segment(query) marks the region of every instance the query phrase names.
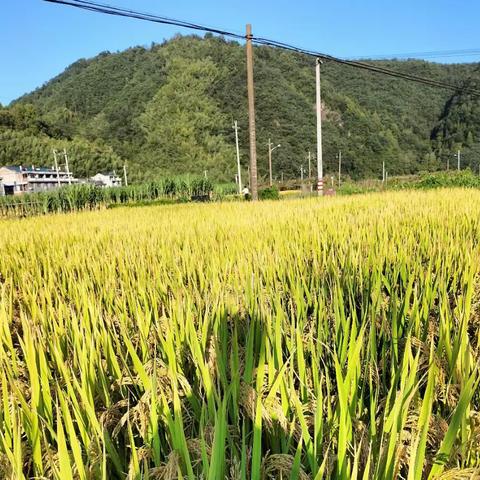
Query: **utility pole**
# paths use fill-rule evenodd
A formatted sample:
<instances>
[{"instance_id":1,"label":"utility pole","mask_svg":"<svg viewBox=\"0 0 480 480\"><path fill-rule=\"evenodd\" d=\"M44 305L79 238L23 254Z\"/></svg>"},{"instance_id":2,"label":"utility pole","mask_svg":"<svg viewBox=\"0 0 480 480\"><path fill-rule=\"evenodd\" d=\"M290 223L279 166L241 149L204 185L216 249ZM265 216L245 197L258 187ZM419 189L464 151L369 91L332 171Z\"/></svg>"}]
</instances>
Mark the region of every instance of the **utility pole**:
<instances>
[{"instance_id":1,"label":"utility pole","mask_svg":"<svg viewBox=\"0 0 480 480\"><path fill-rule=\"evenodd\" d=\"M68 182L70 186L71 184L71 179L69 167L67 151L66 152L66 147L64 150L65 166L67 174Z\"/></svg>"},{"instance_id":2,"label":"utility pole","mask_svg":"<svg viewBox=\"0 0 480 480\"><path fill-rule=\"evenodd\" d=\"M451 157L447 156L447 171L449 171L449 166L450 158Z\"/></svg>"},{"instance_id":3,"label":"utility pole","mask_svg":"<svg viewBox=\"0 0 480 480\"><path fill-rule=\"evenodd\" d=\"M341 173L342 157L342 153L340 149L338 156L339 163L338 172L338 184L340 187L341 181Z\"/></svg>"},{"instance_id":4,"label":"utility pole","mask_svg":"<svg viewBox=\"0 0 480 480\"><path fill-rule=\"evenodd\" d=\"M127 173L127 169L126 164L125 162L123 167L124 179L124 185L127 186L128 186Z\"/></svg>"},{"instance_id":5,"label":"utility pole","mask_svg":"<svg viewBox=\"0 0 480 480\"><path fill-rule=\"evenodd\" d=\"M302 164L300 168L301 176L301 181L303 182L304 177L303 166Z\"/></svg>"},{"instance_id":6,"label":"utility pole","mask_svg":"<svg viewBox=\"0 0 480 480\"><path fill-rule=\"evenodd\" d=\"M253 62L252 29L250 24L246 24L246 45L247 67L247 82L248 100L249 122L250 155L250 179L252 200L257 202L258 198L257 171L256 141L255 118L255 104L254 91L253 68Z\"/></svg>"},{"instance_id":7,"label":"utility pole","mask_svg":"<svg viewBox=\"0 0 480 480\"><path fill-rule=\"evenodd\" d=\"M309 149L308 154L308 177L310 180L311 176L311 153Z\"/></svg>"},{"instance_id":8,"label":"utility pole","mask_svg":"<svg viewBox=\"0 0 480 480\"><path fill-rule=\"evenodd\" d=\"M382 183L384 183L386 179L385 172L385 162L382 162Z\"/></svg>"},{"instance_id":9,"label":"utility pole","mask_svg":"<svg viewBox=\"0 0 480 480\"><path fill-rule=\"evenodd\" d=\"M274 148L270 138L268 140L268 144L269 166L269 178L270 186L274 185L273 184L272 162L272 152L276 149L282 146L279 144L276 146Z\"/></svg>"},{"instance_id":10,"label":"utility pole","mask_svg":"<svg viewBox=\"0 0 480 480\"><path fill-rule=\"evenodd\" d=\"M272 174L272 145L270 137L268 140L268 151L269 169L269 183L271 187L273 185Z\"/></svg>"},{"instance_id":11,"label":"utility pole","mask_svg":"<svg viewBox=\"0 0 480 480\"><path fill-rule=\"evenodd\" d=\"M457 170L460 171L461 154L460 150L458 150L457 153Z\"/></svg>"},{"instance_id":12,"label":"utility pole","mask_svg":"<svg viewBox=\"0 0 480 480\"><path fill-rule=\"evenodd\" d=\"M60 188L60 184L61 186L60 182L59 172L57 156L57 152L54 148L53 150L54 160L56 173L57 175L57 183Z\"/></svg>"},{"instance_id":13,"label":"utility pole","mask_svg":"<svg viewBox=\"0 0 480 480\"><path fill-rule=\"evenodd\" d=\"M236 145L237 166L237 171L238 185L239 193L241 196L242 190L241 172L240 157L239 149L238 128L238 124L236 120L234 121L234 125L233 127L235 131Z\"/></svg>"},{"instance_id":14,"label":"utility pole","mask_svg":"<svg viewBox=\"0 0 480 480\"><path fill-rule=\"evenodd\" d=\"M317 191L319 196L323 195L323 168L322 145L322 129L321 106L321 89L320 68L321 62L320 58L317 58L316 63L316 103L317 125Z\"/></svg>"}]
</instances>

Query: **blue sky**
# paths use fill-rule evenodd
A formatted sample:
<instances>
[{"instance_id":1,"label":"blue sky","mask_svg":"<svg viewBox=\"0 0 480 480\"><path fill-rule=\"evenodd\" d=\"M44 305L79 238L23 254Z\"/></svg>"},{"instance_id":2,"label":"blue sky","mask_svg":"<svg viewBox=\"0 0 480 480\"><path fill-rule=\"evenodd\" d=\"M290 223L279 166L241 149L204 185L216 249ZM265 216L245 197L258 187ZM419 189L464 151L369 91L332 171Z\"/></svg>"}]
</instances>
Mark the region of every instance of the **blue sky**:
<instances>
[{"instance_id":1,"label":"blue sky","mask_svg":"<svg viewBox=\"0 0 480 480\"><path fill-rule=\"evenodd\" d=\"M224 0L103 0L107 4L193 21L242 33L247 22L253 23L253 34L344 57L356 57L411 52L480 49L480 41L478 33L480 14L480 0L246 0L240 1ZM136 45L147 45L167 39L176 33L188 33L177 28L83 11L38 0L2 0L0 14L0 103L6 104L24 93L31 91L62 71L70 64L80 58L88 58L104 50L117 51ZM464 57L435 58L435 61L480 61L480 55Z\"/></svg>"}]
</instances>

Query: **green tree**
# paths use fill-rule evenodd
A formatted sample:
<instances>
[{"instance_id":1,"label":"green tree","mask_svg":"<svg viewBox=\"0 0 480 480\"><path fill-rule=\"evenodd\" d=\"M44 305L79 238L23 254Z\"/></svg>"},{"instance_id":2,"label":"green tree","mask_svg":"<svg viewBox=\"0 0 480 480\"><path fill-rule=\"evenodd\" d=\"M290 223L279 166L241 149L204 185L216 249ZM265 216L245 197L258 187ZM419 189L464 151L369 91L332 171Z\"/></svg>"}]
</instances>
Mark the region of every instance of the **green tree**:
<instances>
[{"instance_id":1,"label":"green tree","mask_svg":"<svg viewBox=\"0 0 480 480\"><path fill-rule=\"evenodd\" d=\"M243 45L219 37L177 36L172 39L148 48L136 47L114 53L105 52L91 59L77 61L42 87L14 102L14 107L0 110L0 131L19 131L43 141L47 138L89 144L78 157L78 168L85 172L107 163L108 154L94 154L98 146L108 148L123 161L128 161L130 178L138 180L166 174L210 172L208 176L232 179L235 173L234 134L230 124L236 119L240 127L240 152L245 176L249 153L245 55ZM328 61L322 65L322 97L324 104L324 170L329 175L338 169L336 155L340 149L343 154L343 173L355 179L381 175L382 161L386 162L390 174L407 174L429 169L436 164L428 154L434 152L439 164L444 165L447 153L461 147L467 164L477 165L476 146L480 140L480 99L461 91L454 93L339 65ZM307 151L315 151L315 81L314 64L310 57L265 46L255 47L255 82L258 168L259 178L268 179L268 139L281 144L274 157L274 176L298 177L301 164L306 165ZM480 84L480 66L473 64L444 65L413 60L409 61L376 61L371 63L408 73L475 88ZM23 158L36 158L32 142L18 139ZM14 156L1 160L10 163L18 163L19 159ZM4 147L14 154L10 144Z\"/></svg>"},{"instance_id":2,"label":"green tree","mask_svg":"<svg viewBox=\"0 0 480 480\"><path fill-rule=\"evenodd\" d=\"M218 77L218 69L210 59L193 61L177 58L171 61L167 68L168 75L165 83L147 106L144 113L139 117L139 123L144 133L151 167L162 172L175 174L198 173L207 170L216 178L230 178L234 171L233 148L224 141L223 133L229 126L228 120L211 96Z\"/></svg>"}]
</instances>

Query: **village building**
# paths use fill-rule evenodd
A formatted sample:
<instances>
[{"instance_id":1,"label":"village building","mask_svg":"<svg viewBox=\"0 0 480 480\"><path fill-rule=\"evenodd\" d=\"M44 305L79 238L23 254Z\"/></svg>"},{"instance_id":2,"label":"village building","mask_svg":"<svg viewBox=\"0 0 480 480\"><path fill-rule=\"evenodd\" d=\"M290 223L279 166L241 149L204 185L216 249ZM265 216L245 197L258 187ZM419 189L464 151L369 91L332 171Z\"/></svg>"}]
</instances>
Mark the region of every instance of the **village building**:
<instances>
[{"instance_id":1,"label":"village building","mask_svg":"<svg viewBox=\"0 0 480 480\"><path fill-rule=\"evenodd\" d=\"M78 179L74 178L71 172L64 171L42 167L38 168L33 166L29 167L17 166L5 166L0 168L0 176L2 187L0 190L0 194L7 195L17 195L27 193L43 192L67 185L78 183Z\"/></svg>"},{"instance_id":2,"label":"village building","mask_svg":"<svg viewBox=\"0 0 480 480\"><path fill-rule=\"evenodd\" d=\"M91 177L90 181L98 186L105 187L116 187L122 185L122 181L120 177L114 172L108 173L98 173L92 177Z\"/></svg>"}]
</instances>

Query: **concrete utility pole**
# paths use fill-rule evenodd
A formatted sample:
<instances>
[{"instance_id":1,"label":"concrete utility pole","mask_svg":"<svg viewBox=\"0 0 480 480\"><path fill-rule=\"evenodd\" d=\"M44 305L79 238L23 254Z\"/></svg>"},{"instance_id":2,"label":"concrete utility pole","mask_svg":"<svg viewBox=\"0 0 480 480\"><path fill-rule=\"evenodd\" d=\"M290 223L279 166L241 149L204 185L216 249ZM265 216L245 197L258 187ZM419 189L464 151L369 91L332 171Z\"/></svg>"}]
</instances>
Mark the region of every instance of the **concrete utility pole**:
<instances>
[{"instance_id":1,"label":"concrete utility pole","mask_svg":"<svg viewBox=\"0 0 480 480\"><path fill-rule=\"evenodd\" d=\"M126 164L125 162L123 167L124 181L124 186L128 186L127 173L127 169Z\"/></svg>"},{"instance_id":2,"label":"concrete utility pole","mask_svg":"<svg viewBox=\"0 0 480 480\"><path fill-rule=\"evenodd\" d=\"M61 185L60 181L59 172L57 156L57 152L54 148L53 150L54 160L56 173L57 175L57 183L59 187Z\"/></svg>"},{"instance_id":3,"label":"concrete utility pole","mask_svg":"<svg viewBox=\"0 0 480 480\"><path fill-rule=\"evenodd\" d=\"M340 149L338 156L339 163L338 172L338 184L340 187L341 181L341 173L342 157L342 153Z\"/></svg>"},{"instance_id":4,"label":"concrete utility pole","mask_svg":"<svg viewBox=\"0 0 480 480\"><path fill-rule=\"evenodd\" d=\"M242 190L241 172L240 157L239 147L238 130L238 124L236 120L234 121L234 125L233 127L235 131L236 146L237 166L237 171L238 187L239 193L241 196Z\"/></svg>"},{"instance_id":5,"label":"concrete utility pole","mask_svg":"<svg viewBox=\"0 0 480 480\"><path fill-rule=\"evenodd\" d=\"M460 168L461 158L461 153L459 149L457 152L457 169L459 172Z\"/></svg>"},{"instance_id":6,"label":"concrete utility pole","mask_svg":"<svg viewBox=\"0 0 480 480\"><path fill-rule=\"evenodd\" d=\"M282 146L279 143L277 146L273 147L273 145L270 138L269 138L268 142L268 146L269 164L269 178L270 186L274 185L273 184L272 164L272 152L276 149Z\"/></svg>"},{"instance_id":7,"label":"concrete utility pole","mask_svg":"<svg viewBox=\"0 0 480 480\"><path fill-rule=\"evenodd\" d=\"M311 176L311 153L312 152L308 151L308 177L310 180Z\"/></svg>"},{"instance_id":8,"label":"concrete utility pole","mask_svg":"<svg viewBox=\"0 0 480 480\"><path fill-rule=\"evenodd\" d=\"M382 162L382 183L384 183L386 178L385 175L385 162Z\"/></svg>"},{"instance_id":9,"label":"concrete utility pole","mask_svg":"<svg viewBox=\"0 0 480 480\"><path fill-rule=\"evenodd\" d=\"M252 29L250 24L246 24L246 45L247 67L247 82L248 100L249 122L250 155L250 173L251 195L253 201L258 201L257 168L256 143L255 116L254 82L253 77L253 62Z\"/></svg>"},{"instance_id":10,"label":"concrete utility pole","mask_svg":"<svg viewBox=\"0 0 480 480\"><path fill-rule=\"evenodd\" d=\"M70 172L69 168L68 157L66 149L64 149L64 151L65 165L68 178L68 182L70 186L71 184L71 179Z\"/></svg>"},{"instance_id":11,"label":"concrete utility pole","mask_svg":"<svg viewBox=\"0 0 480 480\"><path fill-rule=\"evenodd\" d=\"M317 125L317 187L318 195L323 195L323 167L322 144L322 129L321 106L321 89L320 68L321 62L320 58L317 58L316 63L316 103Z\"/></svg>"},{"instance_id":12,"label":"concrete utility pole","mask_svg":"<svg viewBox=\"0 0 480 480\"><path fill-rule=\"evenodd\" d=\"M273 185L272 174L272 144L270 138L268 140L268 151L269 169L269 185L271 186Z\"/></svg>"}]
</instances>

